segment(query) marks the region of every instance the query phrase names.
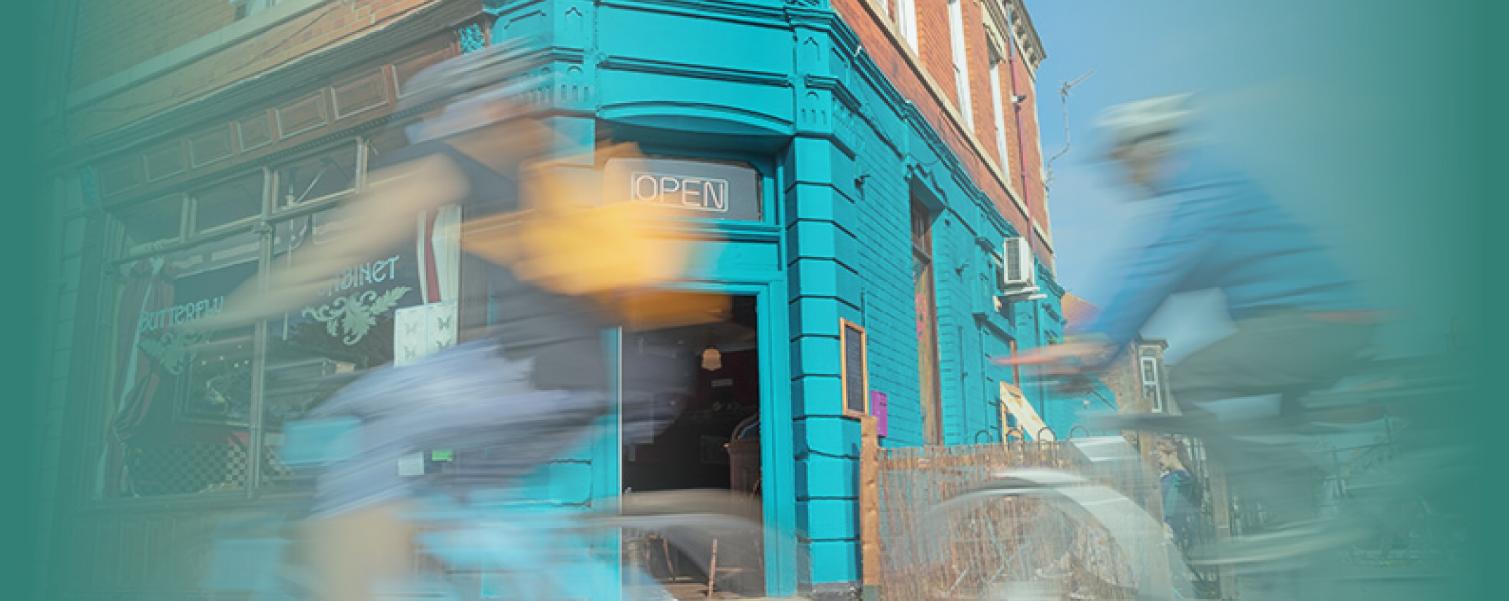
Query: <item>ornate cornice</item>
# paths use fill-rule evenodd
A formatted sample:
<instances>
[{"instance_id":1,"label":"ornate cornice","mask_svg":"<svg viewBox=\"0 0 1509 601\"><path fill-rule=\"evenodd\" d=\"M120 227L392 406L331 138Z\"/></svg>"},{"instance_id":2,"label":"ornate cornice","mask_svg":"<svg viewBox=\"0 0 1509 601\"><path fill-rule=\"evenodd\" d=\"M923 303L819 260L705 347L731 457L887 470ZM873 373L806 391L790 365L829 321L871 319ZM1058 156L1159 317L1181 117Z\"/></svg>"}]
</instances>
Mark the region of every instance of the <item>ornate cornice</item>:
<instances>
[{"instance_id":1,"label":"ornate cornice","mask_svg":"<svg viewBox=\"0 0 1509 601\"><path fill-rule=\"evenodd\" d=\"M1034 72L1038 66L1047 56L1038 33L1033 25L1029 14L1022 0L1001 0L1005 6L1005 20L1012 33L1012 37L1028 64Z\"/></svg>"},{"instance_id":2,"label":"ornate cornice","mask_svg":"<svg viewBox=\"0 0 1509 601\"><path fill-rule=\"evenodd\" d=\"M1046 57L1046 52L1022 0L981 0L987 14L987 28L996 34L1004 37L1016 47L1018 54L1024 58L1029 71L1035 76L1036 69Z\"/></svg>"}]
</instances>

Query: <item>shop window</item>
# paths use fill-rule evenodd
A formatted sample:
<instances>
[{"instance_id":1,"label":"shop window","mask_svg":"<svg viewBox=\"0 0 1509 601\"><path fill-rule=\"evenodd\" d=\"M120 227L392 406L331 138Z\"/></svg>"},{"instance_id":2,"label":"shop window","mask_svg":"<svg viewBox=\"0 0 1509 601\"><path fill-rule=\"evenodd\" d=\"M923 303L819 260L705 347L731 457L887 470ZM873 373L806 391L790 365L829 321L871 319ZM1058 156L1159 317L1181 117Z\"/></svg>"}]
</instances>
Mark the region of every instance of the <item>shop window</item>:
<instances>
[{"instance_id":1,"label":"shop window","mask_svg":"<svg viewBox=\"0 0 1509 601\"><path fill-rule=\"evenodd\" d=\"M141 497L176 494L198 494L243 489L252 463L249 452L252 399L253 330L249 327L207 333L188 328L193 322L221 311L227 295L256 274L260 247L257 236L248 233L165 254L134 259L120 264L113 310L112 351L108 365L112 378L108 394L104 452L100 458L100 492L106 497Z\"/></svg>"},{"instance_id":2,"label":"shop window","mask_svg":"<svg viewBox=\"0 0 1509 601\"><path fill-rule=\"evenodd\" d=\"M262 331L250 326L207 334L190 325L221 310L233 292L260 272L265 255L278 267L293 267L306 249L359 233L359 224L339 220L330 208L266 223L270 181L273 206L286 208L339 197L358 188L362 148L350 141L274 165L271 169L255 168L190 191L109 208L117 230L114 290L106 294L112 316L105 367L109 391L101 396L104 415L100 452L91 485L104 498L192 495L283 485L289 473L277 460L284 423L305 415L357 372L393 362L397 312L430 302L420 313L444 317L428 309L453 298L457 277L444 235L426 237L383 256L347 268L305 305L268 321ZM367 141L366 152L388 153L407 144L401 129L391 127ZM197 240L189 234L215 233Z\"/></svg>"},{"instance_id":3,"label":"shop window","mask_svg":"<svg viewBox=\"0 0 1509 601\"><path fill-rule=\"evenodd\" d=\"M277 450L283 442L283 425L297 419L325 401L354 373L393 362L395 345L395 323L399 310L423 303L425 287L420 281L421 268L415 246L411 244L385 256L353 265L331 280L328 286L305 305L270 321L267 328L267 352L263 404L263 429L267 448L261 484L273 486L287 483L290 472L277 461ZM277 268L295 267L305 251L357 233L345 222L336 219L333 211L325 211L281 222L274 227L273 260Z\"/></svg>"},{"instance_id":4,"label":"shop window","mask_svg":"<svg viewBox=\"0 0 1509 601\"><path fill-rule=\"evenodd\" d=\"M181 194L173 194L118 209L114 213L122 228L123 240L122 249L127 255L146 251L155 246L180 240L182 236L185 200Z\"/></svg>"},{"instance_id":5,"label":"shop window","mask_svg":"<svg viewBox=\"0 0 1509 601\"><path fill-rule=\"evenodd\" d=\"M403 126L390 126L374 133L365 139L368 151L368 165L387 153L395 151L408 145L409 143Z\"/></svg>"},{"instance_id":6,"label":"shop window","mask_svg":"<svg viewBox=\"0 0 1509 601\"><path fill-rule=\"evenodd\" d=\"M296 206L353 190L356 182L357 162L357 145L349 142L334 148L285 163L276 168L277 194L277 206L281 208Z\"/></svg>"},{"instance_id":7,"label":"shop window","mask_svg":"<svg viewBox=\"0 0 1509 601\"><path fill-rule=\"evenodd\" d=\"M261 214L263 204L264 174L259 170L208 187L191 194L195 210L195 231L200 232L229 224L236 223Z\"/></svg>"}]
</instances>

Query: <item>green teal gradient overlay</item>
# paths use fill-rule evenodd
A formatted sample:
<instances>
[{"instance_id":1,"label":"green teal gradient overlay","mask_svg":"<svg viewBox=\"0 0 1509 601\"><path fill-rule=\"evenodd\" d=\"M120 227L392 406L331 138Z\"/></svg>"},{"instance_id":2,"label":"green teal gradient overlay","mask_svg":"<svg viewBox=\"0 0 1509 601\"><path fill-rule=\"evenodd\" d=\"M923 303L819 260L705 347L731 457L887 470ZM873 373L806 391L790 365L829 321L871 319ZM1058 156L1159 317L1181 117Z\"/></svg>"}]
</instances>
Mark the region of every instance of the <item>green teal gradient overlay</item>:
<instances>
[{"instance_id":1,"label":"green teal gradient overlay","mask_svg":"<svg viewBox=\"0 0 1509 601\"><path fill-rule=\"evenodd\" d=\"M1467 349L1477 359L1471 363L1472 397L1463 416L1483 476L1481 490L1466 492L1482 521L1471 550L1474 561L1469 574L1477 588L1469 591L1482 599L1503 597L1509 572L1504 569L1509 539L1509 471L1506 467L1509 417L1509 396L1505 390L1505 366L1509 364L1509 320L1505 318L1509 307L1509 273L1504 224L1509 223L1509 196L1502 187L1509 164L1509 119L1504 115L1509 103L1509 32L1509 4L1492 0L1474 3L1476 20L1464 25L1464 34L1474 40L1470 57L1455 74L1472 85L1468 91L1476 100L1466 111L1477 117L1483 125L1462 135L1462 192L1472 199L1472 214L1479 217L1461 251L1470 258L1461 264L1474 284L1461 292L1458 302L1468 305L1469 314L1480 316L1481 332Z\"/></svg>"},{"instance_id":2,"label":"green teal gradient overlay","mask_svg":"<svg viewBox=\"0 0 1509 601\"><path fill-rule=\"evenodd\" d=\"M0 421L0 456L8 467L0 491L0 549L0 599L39 599L35 574L41 562L36 552L43 526L35 519L38 477L42 471L38 419L41 407L37 367L46 352L42 344L41 295L49 276L39 259L46 233L42 227L45 189L37 175L42 167L36 148L40 133L37 127L39 65L35 57L40 41L36 18L48 2L26 2L8 6L0 33L0 55L6 62L6 90L0 94L0 170L4 184L4 212L0 219L0 253L5 267L6 291L0 295L0 311L8 322L0 339L0 398L5 408Z\"/></svg>"},{"instance_id":3,"label":"green teal gradient overlay","mask_svg":"<svg viewBox=\"0 0 1509 601\"><path fill-rule=\"evenodd\" d=\"M1435 134L1413 154L1411 162L1391 167L1410 170L1429 186L1429 195L1388 198L1388 202L1436 205L1448 227L1425 234L1420 243L1440 248L1448 262L1432 265L1431 277L1420 284L1432 291L1438 309L1458 315L1456 349L1467 385L1459 398L1442 398L1440 409L1451 417L1476 476L1473 486L1454 492L1469 521L1466 553L1460 557L1459 589L1444 591L1444 599L1503 599L1509 575L1503 562L1509 542L1509 491L1505 461L1509 456L1509 421L1503 375L1508 358L1504 314L1506 304L1504 236L1505 194L1497 186L1504 174L1504 85L1506 48L1503 41L1509 14L1502 2L1445 2L1412 7L1446 15L1433 34L1403 45L1429 47L1425 75L1400 81L1400 85L1433 91L1432 101L1409 112L1428 122ZM1412 12L1401 3L1401 12Z\"/></svg>"},{"instance_id":4,"label":"green teal gradient overlay","mask_svg":"<svg viewBox=\"0 0 1509 601\"><path fill-rule=\"evenodd\" d=\"M1267 3L1282 24L1285 9L1325 17L1325 23L1305 23L1300 30L1326 38L1295 41L1312 51L1285 67L1295 85L1275 88L1259 99L1291 107L1293 122L1280 124L1279 129L1313 127L1320 135L1312 147L1253 146L1279 164L1310 163L1283 184L1301 190L1317 207L1306 207L1336 229L1338 248L1390 314L1384 341L1390 354L1444 354L1452 359L1448 372L1466 385L1432 400L1473 478L1465 486L1444 492L1443 510L1461 515L1467 540L1461 552L1421 580L1404 564L1336 593L1346 599L1504 599L1509 576L1503 560L1509 536L1505 529L1509 426L1503 380L1508 334L1502 330L1504 304L1503 191L1491 188L1506 164L1492 153L1504 147L1501 120L1504 68L1502 42L1506 25L1504 4L1463 0L1435 2L1337 0L1312 6L1288 0ZM1286 140L1282 134L1268 138L1249 124L1250 139ZM1283 29L1275 29L1274 45L1285 45Z\"/></svg>"},{"instance_id":5,"label":"green teal gradient overlay","mask_svg":"<svg viewBox=\"0 0 1509 601\"><path fill-rule=\"evenodd\" d=\"M1421 170L1421 176L1440 182L1440 191L1434 198L1447 211L1458 213L1457 226L1426 241L1446 247L1457 260L1441 267L1450 286L1438 288L1442 307L1457 311L1467 320L1460 324L1462 366L1468 385L1462 399L1444 399L1442 411L1451 411L1474 465L1477 487L1458 492L1471 520L1469 545L1461 566L1463 587L1456 599L1503 599L1509 578L1504 561L1509 555L1509 467L1509 410L1503 375L1509 358L1505 314L1508 296L1504 225L1509 218L1501 185L1505 171L1505 79L1509 49L1504 40L1509 24L1509 11L1502 2L1447 3L1458 25L1427 41L1441 45L1439 72L1425 84L1439 91L1444 101L1430 110L1442 127L1440 153Z\"/></svg>"},{"instance_id":6,"label":"green teal gradient overlay","mask_svg":"<svg viewBox=\"0 0 1509 601\"><path fill-rule=\"evenodd\" d=\"M1376 179L1368 208L1349 217L1366 226L1414 232L1418 238L1365 240L1365 244L1407 244L1423 248L1422 260L1410 265L1372 265L1374 273L1394 274L1419 291L1407 304L1406 318L1455 322L1455 352L1471 387L1460 397L1440 401L1476 462L1477 487L1456 492L1470 512L1470 550L1457 561L1453 590L1438 599L1501 599L1509 587L1509 570L1502 561L1509 541L1509 461L1509 397L1502 382L1509 359L1504 313L1509 307L1502 225L1509 222L1506 193L1492 186L1505 170L1502 110L1509 110L1504 88L1508 8L1492 0L1443 0L1439 2L1335 0L1349 5L1349 22L1328 45L1337 53L1307 57L1324 69L1328 60L1369 109L1356 115L1328 114L1324 118L1358 117L1356 138L1332 145L1315 160L1332 163L1336 177ZM56 166L47 164L40 104L58 100L39 89L42 74L64 63L54 58L72 42L41 15L57 10L63 0L8 4L0 52L10 63L6 89L0 92L5 203L0 248L5 266L3 351L4 383L0 456L10 468L0 492L6 551L0 576L0 599L44 598L34 586L41 575L65 580L85 566L88 558L44 553L57 540L62 512L42 513L44 473L69 467L42 463L47 450L81 448L86 441L45 437L45 400L38 382L51 352L44 320L60 274L49 260L56 237L53 195L44 178ZM1274 29L1274 44L1285 43L1283 30ZM1047 93L1057 82L1039 82ZM1051 53L1055 40L1044 40Z\"/></svg>"}]
</instances>

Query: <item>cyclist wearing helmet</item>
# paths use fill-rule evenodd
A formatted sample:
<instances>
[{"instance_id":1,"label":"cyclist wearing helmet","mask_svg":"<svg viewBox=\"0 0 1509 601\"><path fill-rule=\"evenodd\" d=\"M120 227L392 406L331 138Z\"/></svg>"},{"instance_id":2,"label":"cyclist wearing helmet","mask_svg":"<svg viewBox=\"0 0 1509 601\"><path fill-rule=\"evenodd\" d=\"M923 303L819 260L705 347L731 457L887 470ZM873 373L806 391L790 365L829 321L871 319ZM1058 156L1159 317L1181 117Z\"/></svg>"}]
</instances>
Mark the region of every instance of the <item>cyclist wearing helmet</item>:
<instances>
[{"instance_id":1,"label":"cyclist wearing helmet","mask_svg":"<svg viewBox=\"0 0 1509 601\"><path fill-rule=\"evenodd\" d=\"M1166 299L1178 292L1220 290L1236 332L1195 352L1173 367L1169 383L1174 400L1188 417L1212 417L1219 400L1281 394L1280 420L1295 413L1303 394L1331 385L1355 366L1372 336L1374 318L1352 283L1308 229L1289 216L1250 177L1219 162L1208 150L1188 143L1189 96L1177 94L1118 105L1105 112L1099 123L1110 139L1110 156L1144 202L1158 203L1166 212L1161 231L1147 232L1145 246L1123 254L1127 259L1117 272L1123 283L1094 321L1076 329L1065 343L996 362L1004 364L1043 364L1064 372L1097 372L1113 361ZM1205 435L1210 456L1224 467L1235 485L1246 485L1245 499L1259 499L1274 523L1288 531L1314 517L1313 494L1317 474L1295 450L1251 444L1233 438L1242 426L1214 420Z\"/></svg>"},{"instance_id":2,"label":"cyclist wearing helmet","mask_svg":"<svg viewBox=\"0 0 1509 601\"><path fill-rule=\"evenodd\" d=\"M685 258L686 244L654 235L660 215L654 205L611 203L571 195L583 188L542 160L561 148L556 132L539 119L523 116L535 82L525 77L543 58L537 49L519 43L495 46L437 64L409 80L402 113L424 111L424 118L405 130L411 145L386 153L370 167L372 185L343 209L355 232L310 249L297 262L233 296L225 312L201 326L211 330L298 309L347 266L382 255L413 237L417 216L453 203L463 207L463 248L484 260L485 280L461 287L462 303L488 307L488 324L469 324L486 330L472 339L403 367L385 366L371 370L310 411L301 443L291 433L286 448L349 440L346 456L328 461L318 479L309 534L321 597L331 601L370 600L384 582L405 577L412 559L413 529L403 512L408 502L424 494L444 493L464 501L471 491L509 489L521 478L581 441L611 408L603 330L626 323L627 298L675 277ZM666 392L691 385L690 375L674 352L635 354L619 396L626 437L647 435L667 421L666 411L648 408ZM458 459L441 474L410 477L399 473L402 458L437 448L452 449ZM675 326L707 319L718 308L718 298L696 307ZM328 434L319 424L354 424L343 434Z\"/></svg>"}]
</instances>

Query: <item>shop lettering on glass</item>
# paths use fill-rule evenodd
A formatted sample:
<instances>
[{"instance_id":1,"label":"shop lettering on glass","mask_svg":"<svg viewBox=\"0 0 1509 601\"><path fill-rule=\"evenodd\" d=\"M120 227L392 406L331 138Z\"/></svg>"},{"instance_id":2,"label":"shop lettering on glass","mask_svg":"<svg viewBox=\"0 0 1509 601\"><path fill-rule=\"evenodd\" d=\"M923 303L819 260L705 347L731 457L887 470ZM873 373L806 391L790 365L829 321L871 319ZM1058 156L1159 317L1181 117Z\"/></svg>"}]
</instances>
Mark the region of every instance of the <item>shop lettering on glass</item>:
<instances>
[{"instance_id":1,"label":"shop lettering on glass","mask_svg":"<svg viewBox=\"0 0 1509 601\"><path fill-rule=\"evenodd\" d=\"M397 279L397 266L400 256L394 255L387 258L365 263L349 268L331 282L331 286L323 293L327 297L354 289Z\"/></svg>"},{"instance_id":2,"label":"shop lettering on glass","mask_svg":"<svg viewBox=\"0 0 1509 601\"><path fill-rule=\"evenodd\" d=\"M686 216L729 220L759 221L762 215L759 174L753 169L737 163L663 158L617 158L608 160L604 173L604 193L608 198L661 205L685 212Z\"/></svg>"},{"instance_id":3,"label":"shop lettering on glass","mask_svg":"<svg viewBox=\"0 0 1509 601\"><path fill-rule=\"evenodd\" d=\"M302 309L300 315L322 323L327 334L349 346L360 342L379 322L379 317L394 309L413 288L406 285L393 285L379 292L381 285L396 284L400 277L399 266L401 255L394 255L387 258L363 263L347 269L333 280L324 294L330 301L319 306Z\"/></svg>"},{"instance_id":4,"label":"shop lettering on glass","mask_svg":"<svg viewBox=\"0 0 1509 601\"><path fill-rule=\"evenodd\" d=\"M141 308L136 312L137 334L154 335L175 330L180 326L220 313L230 292L256 274L256 264L252 262L242 262L181 276L162 282L169 285L171 291L161 291L143 298ZM154 278L164 276L157 274Z\"/></svg>"},{"instance_id":5,"label":"shop lettering on glass","mask_svg":"<svg viewBox=\"0 0 1509 601\"><path fill-rule=\"evenodd\" d=\"M137 332L142 334L154 332L188 323L198 319L219 313L224 309L225 296L218 296L213 298L181 303L160 310L144 311L139 314L138 319Z\"/></svg>"}]
</instances>

